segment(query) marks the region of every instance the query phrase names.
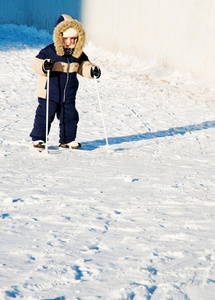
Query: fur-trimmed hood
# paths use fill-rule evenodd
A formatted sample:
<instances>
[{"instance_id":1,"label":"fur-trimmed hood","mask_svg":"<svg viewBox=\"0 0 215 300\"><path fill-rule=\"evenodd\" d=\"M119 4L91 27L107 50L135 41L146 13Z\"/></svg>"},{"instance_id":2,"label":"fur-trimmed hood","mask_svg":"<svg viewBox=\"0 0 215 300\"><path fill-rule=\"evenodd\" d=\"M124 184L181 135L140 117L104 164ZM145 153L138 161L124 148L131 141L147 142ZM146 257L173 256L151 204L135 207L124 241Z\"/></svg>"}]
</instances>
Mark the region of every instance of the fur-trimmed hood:
<instances>
[{"instance_id":1,"label":"fur-trimmed hood","mask_svg":"<svg viewBox=\"0 0 215 300\"><path fill-rule=\"evenodd\" d=\"M56 49L57 55L62 56L64 55L63 38L63 37L62 33L66 31L68 28L72 28L76 30L78 34L78 40L76 45L74 49L73 56L77 58L81 56L85 42L86 37L85 36L85 32L83 27L81 23L71 17L71 16L63 14L59 18L56 23L53 35L54 44Z\"/></svg>"}]
</instances>

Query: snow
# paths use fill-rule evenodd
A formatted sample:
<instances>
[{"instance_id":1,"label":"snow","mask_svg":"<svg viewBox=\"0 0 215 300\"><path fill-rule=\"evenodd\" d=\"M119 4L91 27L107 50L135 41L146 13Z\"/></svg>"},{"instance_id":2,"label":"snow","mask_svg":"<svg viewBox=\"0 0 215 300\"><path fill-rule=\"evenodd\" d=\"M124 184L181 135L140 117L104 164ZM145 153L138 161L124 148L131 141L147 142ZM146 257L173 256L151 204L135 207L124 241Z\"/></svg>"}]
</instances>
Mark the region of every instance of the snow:
<instances>
[{"instance_id":1,"label":"snow","mask_svg":"<svg viewBox=\"0 0 215 300\"><path fill-rule=\"evenodd\" d=\"M78 139L88 151L57 150L58 140L58 121L54 120L49 139L50 153L43 155L31 151L29 134L32 128L37 101L36 92L38 77L32 67L34 57L42 47L50 43L52 38L48 33L24 26L1 25L0 50L1 71L0 142L0 161L1 169L0 192L0 299L17 299L36 300L101 299L192 300L214 299L215 289L215 186L214 118L215 100L215 83L192 78L160 67L154 62L144 63L120 53L112 54L96 48L90 43L84 48L90 59L102 68L102 76L98 84L110 152L96 153L106 147L106 143L96 89L96 81L79 77L80 86L77 98L77 106L80 116Z\"/></svg>"}]
</instances>

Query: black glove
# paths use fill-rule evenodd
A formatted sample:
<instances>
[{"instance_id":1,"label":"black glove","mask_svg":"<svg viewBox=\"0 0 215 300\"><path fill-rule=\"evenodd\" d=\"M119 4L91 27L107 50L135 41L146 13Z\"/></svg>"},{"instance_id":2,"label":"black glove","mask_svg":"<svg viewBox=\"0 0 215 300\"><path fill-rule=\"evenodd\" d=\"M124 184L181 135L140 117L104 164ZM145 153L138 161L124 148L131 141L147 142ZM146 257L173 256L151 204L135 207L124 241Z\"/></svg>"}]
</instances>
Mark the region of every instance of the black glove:
<instances>
[{"instance_id":1,"label":"black glove","mask_svg":"<svg viewBox=\"0 0 215 300\"><path fill-rule=\"evenodd\" d=\"M94 65L91 67L91 77L98 79L101 75L101 71L100 68Z\"/></svg>"},{"instance_id":2,"label":"black glove","mask_svg":"<svg viewBox=\"0 0 215 300\"><path fill-rule=\"evenodd\" d=\"M43 63L43 69L45 72L49 70L50 72L52 70L53 66L53 61L52 63L51 59L45 59Z\"/></svg>"}]
</instances>

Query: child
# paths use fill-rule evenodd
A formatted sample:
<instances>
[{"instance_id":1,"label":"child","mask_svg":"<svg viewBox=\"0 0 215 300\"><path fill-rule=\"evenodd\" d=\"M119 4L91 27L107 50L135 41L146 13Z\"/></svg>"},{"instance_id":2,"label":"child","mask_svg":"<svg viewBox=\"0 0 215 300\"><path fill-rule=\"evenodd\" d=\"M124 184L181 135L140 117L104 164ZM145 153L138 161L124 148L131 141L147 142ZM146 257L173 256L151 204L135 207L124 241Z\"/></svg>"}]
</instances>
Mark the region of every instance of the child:
<instances>
[{"instance_id":1,"label":"child","mask_svg":"<svg viewBox=\"0 0 215 300\"><path fill-rule=\"evenodd\" d=\"M45 148L46 128L46 96L47 70L50 70L49 91L49 107L48 130L50 131L51 125L56 114L60 124L60 143L59 147L70 148L78 148L82 145L75 141L79 117L75 106L75 102L78 85L77 73L88 78L99 78L101 74L100 68L92 64L83 50L85 42L85 33L83 27L78 21L67 15L61 15L56 23L53 37L54 43L49 45L40 51L34 60L34 69L39 74L38 87L38 100L39 104L36 111L33 129L30 134L34 148Z\"/></svg>"}]
</instances>

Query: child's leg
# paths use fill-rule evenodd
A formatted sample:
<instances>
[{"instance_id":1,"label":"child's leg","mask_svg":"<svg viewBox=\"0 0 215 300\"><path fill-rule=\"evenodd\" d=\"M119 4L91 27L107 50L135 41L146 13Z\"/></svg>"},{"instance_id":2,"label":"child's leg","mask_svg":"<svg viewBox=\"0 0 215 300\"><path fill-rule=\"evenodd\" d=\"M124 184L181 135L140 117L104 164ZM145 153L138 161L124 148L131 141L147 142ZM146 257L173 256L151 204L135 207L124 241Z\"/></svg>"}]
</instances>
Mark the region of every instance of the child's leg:
<instances>
[{"instance_id":1,"label":"child's leg","mask_svg":"<svg viewBox=\"0 0 215 300\"><path fill-rule=\"evenodd\" d=\"M45 141L46 137L46 100L41 98L38 98L39 105L38 105L35 116L34 125L31 133L30 134L32 141L41 140ZM51 124L54 119L56 111L57 111L57 104L54 102L50 100L49 101L49 125L48 127L50 132Z\"/></svg>"},{"instance_id":2,"label":"child's leg","mask_svg":"<svg viewBox=\"0 0 215 300\"><path fill-rule=\"evenodd\" d=\"M61 107L61 108L58 114L58 117L60 121L60 141L59 139L60 144L70 143L70 142L75 140L77 131L77 125L79 120L79 116L77 111L75 107L75 102L73 102L68 104L66 103L62 104Z\"/></svg>"}]
</instances>

